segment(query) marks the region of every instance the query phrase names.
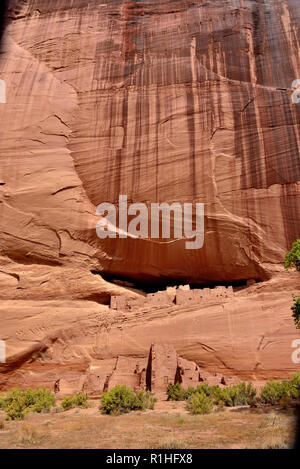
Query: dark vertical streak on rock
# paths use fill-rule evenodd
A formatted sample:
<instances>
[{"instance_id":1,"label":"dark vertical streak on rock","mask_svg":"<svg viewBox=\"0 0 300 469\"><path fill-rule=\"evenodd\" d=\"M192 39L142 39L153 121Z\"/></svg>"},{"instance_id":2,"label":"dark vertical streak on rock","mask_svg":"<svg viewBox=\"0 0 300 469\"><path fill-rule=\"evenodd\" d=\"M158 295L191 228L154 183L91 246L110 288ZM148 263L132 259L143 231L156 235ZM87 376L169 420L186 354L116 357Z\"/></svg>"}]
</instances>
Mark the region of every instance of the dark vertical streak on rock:
<instances>
[{"instance_id":1,"label":"dark vertical streak on rock","mask_svg":"<svg viewBox=\"0 0 300 469\"><path fill-rule=\"evenodd\" d=\"M239 109L242 109L244 101L242 100L243 94L240 88L238 95L238 103L233 103L233 94L231 94L231 101L233 112L234 139L234 153L236 158L241 159L241 189L245 189L248 185L247 176L247 162L245 154L244 144L244 140L242 137L242 115Z\"/></svg>"},{"instance_id":2,"label":"dark vertical streak on rock","mask_svg":"<svg viewBox=\"0 0 300 469\"><path fill-rule=\"evenodd\" d=\"M127 138L128 116L128 94L127 90L125 90L123 98L122 111L122 125L124 133L123 142L123 148L119 150L118 149L119 155L119 182L120 180L119 187L119 191L117 195L118 197L120 194L122 178L122 165L124 157L124 156L127 152Z\"/></svg>"},{"instance_id":3,"label":"dark vertical streak on rock","mask_svg":"<svg viewBox=\"0 0 300 469\"><path fill-rule=\"evenodd\" d=\"M138 194L139 190L140 174L141 168L141 164L145 164L145 161L141 162L142 130L142 122L143 118L142 109L142 104L143 96L139 94L136 97L136 101L135 134L134 146L133 159L133 175L132 179L133 183L133 195Z\"/></svg>"},{"instance_id":4,"label":"dark vertical streak on rock","mask_svg":"<svg viewBox=\"0 0 300 469\"><path fill-rule=\"evenodd\" d=\"M265 143L260 138L264 139L263 130L261 136L258 127L260 125L257 121L255 110L255 105L254 100L247 108L243 114L244 118L244 123L243 128L247 129L248 133L248 142L247 149L248 153L247 156L249 160L248 171L250 168L250 174L251 180L250 187L259 188L263 188L263 181L264 163L262 157L261 149ZM248 89L248 94L247 98L249 101L251 97Z\"/></svg>"},{"instance_id":5,"label":"dark vertical streak on rock","mask_svg":"<svg viewBox=\"0 0 300 469\"><path fill-rule=\"evenodd\" d=\"M286 243L286 249L290 249L292 244L296 239L300 237L300 198L297 192L297 186L298 185L294 184L281 185L281 196L280 203L285 235ZM295 198L298 197L298 203L297 205Z\"/></svg>"},{"instance_id":6,"label":"dark vertical streak on rock","mask_svg":"<svg viewBox=\"0 0 300 469\"><path fill-rule=\"evenodd\" d=\"M160 114L160 110L159 93L158 86L156 89L156 120L157 124L156 125L155 146L155 199L158 203L159 199L159 136Z\"/></svg>"},{"instance_id":7,"label":"dark vertical streak on rock","mask_svg":"<svg viewBox=\"0 0 300 469\"><path fill-rule=\"evenodd\" d=\"M194 109L194 104L193 89L187 88L186 92L187 106L187 124L189 136L189 162L191 186L191 196L194 200L196 196L196 167L195 136L195 132Z\"/></svg>"},{"instance_id":8,"label":"dark vertical streak on rock","mask_svg":"<svg viewBox=\"0 0 300 469\"><path fill-rule=\"evenodd\" d=\"M145 173L141 173L147 176L148 168L149 157L151 157L149 150L150 144L150 117L149 100L149 96L147 92L143 94L143 107L142 109L144 122L144 126L142 130L145 134L146 136L146 140L144 144L144 153L143 157L145 162Z\"/></svg>"}]
</instances>

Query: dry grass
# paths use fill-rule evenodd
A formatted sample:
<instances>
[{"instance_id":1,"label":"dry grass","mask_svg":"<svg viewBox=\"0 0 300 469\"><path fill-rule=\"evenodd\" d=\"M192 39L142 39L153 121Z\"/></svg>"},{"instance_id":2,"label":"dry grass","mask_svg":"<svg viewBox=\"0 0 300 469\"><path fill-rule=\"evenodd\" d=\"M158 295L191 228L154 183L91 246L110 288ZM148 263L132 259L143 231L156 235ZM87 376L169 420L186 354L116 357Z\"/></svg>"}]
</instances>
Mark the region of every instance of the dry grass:
<instances>
[{"instance_id":1,"label":"dry grass","mask_svg":"<svg viewBox=\"0 0 300 469\"><path fill-rule=\"evenodd\" d=\"M152 446L151 449L185 449L187 448L186 444L179 440L171 439L167 439L160 442L159 442L157 446Z\"/></svg>"},{"instance_id":2,"label":"dry grass","mask_svg":"<svg viewBox=\"0 0 300 469\"><path fill-rule=\"evenodd\" d=\"M264 431L264 442L263 449L284 449L289 447L289 443L288 436L285 431L285 420L282 415L272 412L268 416L267 423L266 427Z\"/></svg>"},{"instance_id":3,"label":"dry grass","mask_svg":"<svg viewBox=\"0 0 300 469\"><path fill-rule=\"evenodd\" d=\"M26 422L27 423L21 423L20 427L18 430L16 437L16 442L19 447L28 448L36 447L42 444L46 440L47 436L45 432L35 426L31 424ZM11 442L14 443L14 438Z\"/></svg>"},{"instance_id":4,"label":"dry grass","mask_svg":"<svg viewBox=\"0 0 300 469\"><path fill-rule=\"evenodd\" d=\"M295 425L295 419L292 412L266 409L261 410L245 408L220 411L205 415L193 416L186 413L182 404L178 403L175 408L172 402L159 403L155 411L137 412L114 417L103 415L94 407L88 409L72 410L63 413L37 414L29 414L24 422L11 421L5 423L5 428L0 433L0 448L93 448L116 449L126 448L171 449L202 448L277 448L291 447L294 439Z\"/></svg>"}]
</instances>

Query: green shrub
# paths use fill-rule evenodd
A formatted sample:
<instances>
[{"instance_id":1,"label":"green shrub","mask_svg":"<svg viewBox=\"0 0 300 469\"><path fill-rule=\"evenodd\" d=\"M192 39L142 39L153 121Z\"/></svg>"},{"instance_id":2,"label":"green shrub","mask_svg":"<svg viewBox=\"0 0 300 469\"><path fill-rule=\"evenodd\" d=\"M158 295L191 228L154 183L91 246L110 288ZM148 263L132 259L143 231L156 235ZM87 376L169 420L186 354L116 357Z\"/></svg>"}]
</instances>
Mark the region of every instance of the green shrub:
<instances>
[{"instance_id":1,"label":"green shrub","mask_svg":"<svg viewBox=\"0 0 300 469\"><path fill-rule=\"evenodd\" d=\"M153 409L156 401L157 401L156 397L149 391L146 392L142 391L138 391L135 393L131 388L124 386L126 385L120 386L118 385L109 391L104 393L101 398L100 407L101 412L105 414L116 415L132 411L139 410L144 410L148 408Z\"/></svg>"},{"instance_id":2,"label":"green shrub","mask_svg":"<svg viewBox=\"0 0 300 469\"><path fill-rule=\"evenodd\" d=\"M48 412L55 405L56 401L54 394L47 389L43 388L21 390L17 388L8 392L0 401L0 408L6 412L6 418L9 420L23 420L27 412Z\"/></svg>"},{"instance_id":3,"label":"green shrub","mask_svg":"<svg viewBox=\"0 0 300 469\"><path fill-rule=\"evenodd\" d=\"M295 399L300 398L300 371L296 372L297 373L292 374L289 381L291 389L291 397Z\"/></svg>"},{"instance_id":4,"label":"green shrub","mask_svg":"<svg viewBox=\"0 0 300 469\"><path fill-rule=\"evenodd\" d=\"M196 392L190 396L186 403L186 409L192 414L206 414L210 412L212 410L214 403L213 399L211 397L207 396L202 392Z\"/></svg>"},{"instance_id":5,"label":"green shrub","mask_svg":"<svg viewBox=\"0 0 300 469\"><path fill-rule=\"evenodd\" d=\"M39 413L44 412L49 412L54 405L55 407L56 401L55 395L52 392L45 388L38 388L34 390L30 389L25 391L25 405L30 411Z\"/></svg>"},{"instance_id":6,"label":"green shrub","mask_svg":"<svg viewBox=\"0 0 300 469\"><path fill-rule=\"evenodd\" d=\"M284 266L286 269L295 268L300 273L300 239L297 239L292 245L291 251L287 252L285 256L285 261ZM291 308L294 321L297 328L300 328L300 296L294 294L293 299L294 303Z\"/></svg>"},{"instance_id":7,"label":"green shrub","mask_svg":"<svg viewBox=\"0 0 300 469\"><path fill-rule=\"evenodd\" d=\"M211 386L206 383L201 383L195 390L193 387L189 387L187 391L182 388L179 383L173 384L169 383L167 391L168 399L169 400L179 401L186 400L193 396L195 393L202 394L213 399L213 402L218 405L233 406L250 404L256 396L256 390L251 383L245 383L243 382L238 384L222 388L220 386L216 385Z\"/></svg>"},{"instance_id":8,"label":"green shrub","mask_svg":"<svg viewBox=\"0 0 300 469\"><path fill-rule=\"evenodd\" d=\"M283 384L287 390L286 395L287 393L287 396L283 396L292 400L299 399L300 397L300 370L298 373L292 374L289 380L285 380L281 381L281 385L283 382Z\"/></svg>"},{"instance_id":9,"label":"green shrub","mask_svg":"<svg viewBox=\"0 0 300 469\"><path fill-rule=\"evenodd\" d=\"M83 392L81 392L72 396L68 396L64 398L61 404L62 407L65 411L74 408L86 408L88 407L88 403L89 395Z\"/></svg>"},{"instance_id":10,"label":"green shrub","mask_svg":"<svg viewBox=\"0 0 300 469\"><path fill-rule=\"evenodd\" d=\"M16 388L12 390L7 392L7 394L2 396L0 404L2 410L6 411L7 408L12 402L20 397L24 398L24 393L26 392L19 389L20 388ZM25 404L25 398L24 400L24 406Z\"/></svg>"},{"instance_id":11,"label":"green shrub","mask_svg":"<svg viewBox=\"0 0 300 469\"><path fill-rule=\"evenodd\" d=\"M190 398L197 390L191 386L189 386L187 390L185 392L185 398L186 400Z\"/></svg>"},{"instance_id":12,"label":"green shrub","mask_svg":"<svg viewBox=\"0 0 300 469\"><path fill-rule=\"evenodd\" d=\"M223 388L221 392L221 396L220 400L222 401L224 405L230 407L239 405L243 405L244 403L243 399L240 399L239 393L237 388L233 386L227 388Z\"/></svg>"},{"instance_id":13,"label":"green shrub","mask_svg":"<svg viewBox=\"0 0 300 469\"><path fill-rule=\"evenodd\" d=\"M187 399L189 397L190 393L189 393L183 389L181 385L178 383L174 383L176 384L169 383L167 388L167 392L168 400L177 401L183 401ZM195 388L190 387L189 390L193 390Z\"/></svg>"},{"instance_id":14,"label":"green shrub","mask_svg":"<svg viewBox=\"0 0 300 469\"><path fill-rule=\"evenodd\" d=\"M241 383L223 388L219 394L219 400L223 402L225 406L230 406L228 407L243 405L247 405L251 403L254 399L256 395L256 390L251 383L241 382Z\"/></svg>"},{"instance_id":15,"label":"green shrub","mask_svg":"<svg viewBox=\"0 0 300 469\"><path fill-rule=\"evenodd\" d=\"M298 239L292 244L292 248L291 251L287 252L285 256L285 262L284 267L287 268L285 269L296 268L296 270L300 272L300 239Z\"/></svg>"},{"instance_id":16,"label":"green shrub","mask_svg":"<svg viewBox=\"0 0 300 469\"><path fill-rule=\"evenodd\" d=\"M134 407L132 410L142 410L149 409L153 410L156 402L157 402L157 399L154 394L153 394L149 391L143 392L145 391L137 391L136 394L135 398Z\"/></svg>"},{"instance_id":17,"label":"green shrub","mask_svg":"<svg viewBox=\"0 0 300 469\"><path fill-rule=\"evenodd\" d=\"M197 388L197 392L202 392L207 396L213 399L214 403L218 405L233 406L250 404L256 396L256 390L251 383L242 382L238 384L222 388L220 386L216 385L211 386L206 383L201 384Z\"/></svg>"},{"instance_id":18,"label":"green shrub","mask_svg":"<svg viewBox=\"0 0 300 469\"><path fill-rule=\"evenodd\" d=\"M134 404L135 398L135 394L133 390L124 386L116 386L108 392L103 393L101 400L100 406L102 413L111 414L116 414L128 412L132 409Z\"/></svg>"},{"instance_id":19,"label":"green shrub","mask_svg":"<svg viewBox=\"0 0 300 469\"><path fill-rule=\"evenodd\" d=\"M204 393L207 396L212 398L213 399L215 404L219 404L221 401L223 405L223 403L221 398L222 390L218 385L209 385L206 383L202 383L204 384L199 385L196 390L199 394L200 392Z\"/></svg>"},{"instance_id":20,"label":"green shrub","mask_svg":"<svg viewBox=\"0 0 300 469\"><path fill-rule=\"evenodd\" d=\"M272 405L279 404L283 398L290 397L290 387L287 381L280 381L282 382L270 380L266 384L261 390L261 394L260 397L263 404L268 404Z\"/></svg>"},{"instance_id":21,"label":"green shrub","mask_svg":"<svg viewBox=\"0 0 300 469\"><path fill-rule=\"evenodd\" d=\"M2 396L0 396L0 410L5 410L6 405L5 402L5 398Z\"/></svg>"},{"instance_id":22,"label":"green shrub","mask_svg":"<svg viewBox=\"0 0 300 469\"><path fill-rule=\"evenodd\" d=\"M212 397L217 399L222 389L218 386L211 386L206 383L200 384L196 389L191 386L190 385L186 391L179 383L174 384L170 383L168 385L167 392L168 400L178 401L182 401L187 400L191 397L196 393L203 393L207 396Z\"/></svg>"},{"instance_id":23,"label":"green shrub","mask_svg":"<svg viewBox=\"0 0 300 469\"><path fill-rule=\"evenodd\" d=\"M293 311L292 316L294 320L294 322L297 328L300 328L300 296L294 295L293 294L293 299L294 303L292 307L291 306L292 313Z\"/></svg>"},{"instance_id":24,"label":"green shrub","mask_svg":"<svg viewBox=\"0 0 300 469\"><path fill-rule=\"evenodd\" d=\"M275 405L285 401L286 403L290 399L294 400L300 398L300 371L291 376L289 380L275 381L271 380L267 382L265 386L261 389L261 393L260 397L263 404Z\"/></svg>"},{"instance_id":25,"label":"green shrub","mask_svg":"<svg viewBox=\"0 0 300 469\"><path fill-rule=\"evenodd\" d=\"M75 407L73 401L73 396L66 396L63 400L61 404L61 407L66 411L71 409Z\"/></svg>"},{"instance_id":26,"label":"green shrub","mask_svg":"<svg viewBox=\"0 0 300 469\"><path fill-rule=\"evenodd\" d=\"M8 404L6 408L6 419L9 420L22 420L25 418L26 410L25 400L22 396L18 396Z\"/></svg>"},{"instance_id":27,"label":"green shrub","mask_svg":"<svg viewBox=\"0 0 300 469\"><path fill-rule=\"evenodd\" d=\"M217 385L212 386L205 383L200 384L196 389L190 386L186 392L178 382L176 385L169 383L167 391L168 396L168 400L190 400L196 394L201 394L211 399L215 405L232 407L242 405L249 405L252 407L256 407L262 404L272 404L270 405L281 404L287 406L291 400L300 399L300 371L291 376L290 380L274 381L269 381L261 390L260 396L257 392L252 383L248 383L242 382L236 385L221 387Z\"/></svg>"}]
</instances>

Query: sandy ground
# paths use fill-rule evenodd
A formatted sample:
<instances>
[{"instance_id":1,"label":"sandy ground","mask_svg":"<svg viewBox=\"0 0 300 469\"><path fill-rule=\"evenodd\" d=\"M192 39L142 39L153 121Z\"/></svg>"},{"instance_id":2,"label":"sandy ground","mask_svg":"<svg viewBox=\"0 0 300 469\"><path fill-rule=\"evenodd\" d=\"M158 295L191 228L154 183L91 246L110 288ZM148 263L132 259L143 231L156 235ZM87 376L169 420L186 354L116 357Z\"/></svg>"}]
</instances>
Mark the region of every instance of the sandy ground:
<instances>
[{"instance_id":1,"label":"sandy ground","mask_svg":"<svg viewBox=\"0 0 300 469\"><path fill-rule=\"evenodd\" d=\"M245 407L219 409L210 414L193 416L188 414L184 407L185 402L178 402L158 401L153 411L135 412L118 416L113 416L102 415L98 409L98 401L91 401L92 408L84 409L73 409L63 413L60 409L44 414L28 414L25 420L20 422L8 422L4 420L5 414L0 412L0 448L70 448L137 449L144 448L148 449L221 448L285 448L293 446L296 420L292 409L283 411L275 408L252 409Z\"/></svg>"}]
</instances>

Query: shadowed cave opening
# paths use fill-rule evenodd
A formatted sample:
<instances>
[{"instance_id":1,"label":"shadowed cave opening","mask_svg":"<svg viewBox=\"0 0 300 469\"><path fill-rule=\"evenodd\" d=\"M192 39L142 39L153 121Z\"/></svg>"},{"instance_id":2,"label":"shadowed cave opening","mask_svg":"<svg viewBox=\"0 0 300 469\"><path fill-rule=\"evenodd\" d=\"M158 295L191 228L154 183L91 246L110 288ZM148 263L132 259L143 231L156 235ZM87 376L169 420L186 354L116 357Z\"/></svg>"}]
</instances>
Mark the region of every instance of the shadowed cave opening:
<instances>
[{"instance_id":1,"label":"shadowed cave opening","mask_svg":"<svg viewBox=\"0 0 300 469\"><path fill-rule=\"evenodd\" d=\"M196 289L213 288L218 286L233 287L234 291L238 291L248 286L247 284L248 280L255 280L253 279L245 279L233 281L207 282L196 283L194 282L189 282L188 279L181 279L181 280L169 278L162 278L160 279L156 278L151 280L145 279L138 279L120 275L105 273L95 270L91 270L91 273L95 275L100 275L105 280L111 283L127 288L141 291L146 294L164 290L168 287L173 287L188 284L191 289ZM256 283L260 282L259 280L255 279Z\"/></svg>"}]
</instances>

